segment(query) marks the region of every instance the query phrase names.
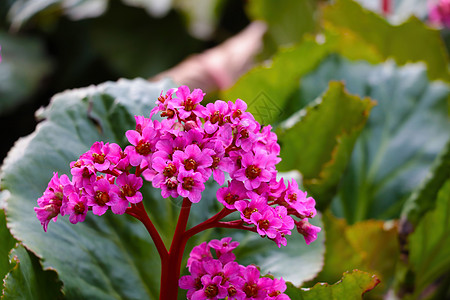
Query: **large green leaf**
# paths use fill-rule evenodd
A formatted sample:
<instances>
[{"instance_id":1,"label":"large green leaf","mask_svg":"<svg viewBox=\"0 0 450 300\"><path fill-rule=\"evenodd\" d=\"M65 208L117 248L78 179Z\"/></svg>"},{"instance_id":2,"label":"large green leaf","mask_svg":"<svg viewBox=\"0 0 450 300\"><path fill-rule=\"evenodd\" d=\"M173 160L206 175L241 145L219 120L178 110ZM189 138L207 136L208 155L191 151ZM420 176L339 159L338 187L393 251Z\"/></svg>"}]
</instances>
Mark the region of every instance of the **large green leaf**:
<instances>
[{"instance_id":1,"label":"large green leaf","mask_svg":"<svg viewBox=\"0 0 450 300\"><path fill-rule=\"evenodd\" d=\"M302 173L304 186L315 197L318 208L322 209L328 205L334 195L336 186L340 179L350 158L354 143L365 124L371 109L376 103L368 98L362 99L356 95L351 95L345 91L343 82L330 82L328 89L323 95L303 110L298 111L290 118L280 125L279 140L282 146L281 151L282 160L279 166L280 170L297 169Z\"/></svg>"},{"instance_id":2,"label":"large green leaf","mask_svg":"<svg viewBox=\"0 0 450 300\"><path fill-rule=\"evenodd\" d=\"M147 115L159 93L170 88L167 82L151 84L143 80L126 81L122 80L117 83L106 83L100 86L66 92L54 97L49 108L39 113L40 117L45 119L33 134L19 140L4 161L1 188L10 192L7 209L7 218L12 234L39 258L43 259L44 270L55 269L64 284L64 291L67 297L73 299L85 298L106 299L138 299L157 298L159 282L159 257L144 227L138 222L127 216L107 215L100 217L90 215L85 222L74 226L65 218L60 218L57 224L50 224L48 232L44 233L33 211L37 199L42 194L53 172L68 173L69 163L87 150L94 141L99 140L124 144L126 130L134 127L134 114ZM168 218L169 210L160 208L166 204L162 201L156 201L148 187L145 191L147 207L151 206L150 213L163 236L170 236L172 218Z\"/></svg>"},{"instance_id":3,"label":"large green leaf","mask_svg":"<svg viewBox=\"0 0 450 300\"><path fill-rule=\"evenodd\" d=\"M4 114L26 101L28 97L38 90L43 78L49 73L51 66L49 59L44 50L44 46L42 41L36 38L21 36L16 36L0 31L0 36L2 56L2 61L0 64L0 115Z\"/></svg>"},{"instance_id":4,"label":"large green leaf","mask_svg":"<svg viewBox=\"0 0 450 300\"><path fill-rule=\"evenodd\" d=\"M435 209L423 216L419 224L409 238L409 262L414 274L414 288L411 299L418 299L419 295L430 295L442 281L443 276L448 276L450 269L450 180L447 180L446 184L442 187L437 196L436 205Z\"/></svg>"},{"instance_id":5,"label":"large green leaf","mask_svg":"<svg viewBox=\"0 0 450 300\"><path fill-rule=\"evenodd\" d=\"M399 216L402 205L411 192L424 178L430 166L450 136L450 124L447 113L447 100L449 87L441 82L428 82L426 69L423 64L414 64L398 67L391 61L374 66L363 62L351 62L337 56L331 56L313 72L302 79L298 94L291 100L291 110L298 109L321 94L331 80L345 80L349 92L363 96L368 96L377 101L378 105L373 108L368 121L355 145L350 165L343 179L339 192L340 209L350 223L372 217L392 218Z\"/></svg>"},{"instance_id":6,"label":"large green leaf","mask_svg":"<svg viewBox=\"0 0 450 300\"><path fill-rule=\"evenodd\" d=\"M344 29L351 32L374 47L386 58L393 57L398 64L405 64L411 62L425 61L428 66L430 79L437 79L450 80L450 75L448 71L448 56L440 36L439 31L425 26L421 21L413 17L403 24L396 26L391 25L382 17L370 11L364 9L357 3L351 0L339 0L328 6L323 11L323 20L338 28Z\"/></svg>"},{"instance_id":7,"label":"large green leaf","mask_svg":"<svg viewBox=\"0 0 450 300\"><path fill-rule=\"evenodd\" d=\"M6 276L3 283L3 289L1 299L6 300L22 299L25 300L63 299L63 295L61 291L62 283L58 281L56 273L51 270L44 271L37 257L33 254L25 249L22 245L18 245L12 252L10 256L11 263L15 265L13 268Z\"/></svg>"},{"instance_id":8,"label":"large green leaf","mask_svg":"<svg viewBox=\"0 0 450 300\"><path fill-rule=\"evenodd\" d=\"M362 296L377 286L380 280L374 275L354 269L353 271L344 273L342 279L336 283L332 285L325 283L317 283L314 287L306 289L299 289L288 283L288 287L285 293L289 295L292 300L342 300L340 299L357 300L362 299Z\"/></svg>"}]
</instances>

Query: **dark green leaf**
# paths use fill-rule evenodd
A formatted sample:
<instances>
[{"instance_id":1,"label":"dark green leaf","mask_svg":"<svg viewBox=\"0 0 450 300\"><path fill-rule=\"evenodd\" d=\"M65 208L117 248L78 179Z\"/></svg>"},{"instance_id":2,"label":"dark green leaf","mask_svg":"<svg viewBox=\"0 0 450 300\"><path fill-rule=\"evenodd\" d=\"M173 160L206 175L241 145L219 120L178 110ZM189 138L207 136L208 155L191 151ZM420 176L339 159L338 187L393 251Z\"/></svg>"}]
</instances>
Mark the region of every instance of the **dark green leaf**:
<instances>
[{"instance_id":1,"label":"dark green leaf","mask_svg":"<svg viewBox=\"0 0 450 300\"><path fill-rule=\"evenodd\" d=\"M305 109L298 112L282 124L279 133L279 140L282 145L281 152L282 161L279 166L280 170L297 169L302 173L304 186L315 198L318 206L321 210L328 205L335 193L335 189L350 158L354 143L365 124L371 109L376 103L368 98L362 99L356 95L351 95L345 91L343 82L330 82L327 92Z\"/></svg>"},{"instance_id":2,"label":"dark green leaf","mask_svg":"<svg viewBox=\"0 0 450 300\"><path fill-rule=\"evenodd\" d=\"M443 277L449 274L450 268L450 180L447 180L446 184L442 187L437 196L435 209L423 216L414 233L409 236L409 247L410 251L409 262L415 277L414 284L413 299L417 299L420 295L422 296L432 294L441 281Z\"/></svg>"},{"instance_id":3,"label":"dark green leaf","mask_svg":"<svg viewBox=\"0 0 450 300\"><path fill-rule=\"evenodd\" d=\"M16 299L27 300L46 300L63 299L63 295L61 291L62 283L58 281L56 273L52 270L43 270L39 260L34 254L26 250L22 245L18 245L12 252L10 256L11 264L15 265L5 278L3 283L2 300Z\"/></svg>"},{"instance_id":4,"label":"dark green leaf","mask_svg":"<svg viewBox=\"0 0 450 300\"><path fill-rule=\"evenodd\" d=\"M332 285L325 283L317 283L314 287L306 289L300 289L288 283L288 288L285 293L289 295L292 300L340 300L344 299L353 300L351 299L357 300L361 299L364 294L377 286L380 280L374 275L354 269L353 271L344 273L342 279L338 282Z\"/></svg>"},{"instance_id":5,"label":"dark green leaf","mask_svg":"<svg viewBox=\"0 0 450 300\"><path fill-rule=\"evenodd\" d=\"M431 164L449 138L450 124L447 114L447 100L449 87L441 82L429 82L424 64L414 64L398 67L391 61L375 66L362 62L351 62L336 56L331 56L315 71L302 79L300 89L296 99L291 102L297 109L320 95L330 80L345 80L349 92L362 96L368 96L377 101L378 105L373 108L368 121L355 145L350 164L343 179L339 193L339 200L345 216L350 223L368 218L389 218L398 217L403 203L425 176Z\"/></svg>"},{"instance_id":6,"label":"dark green leaf","mask_svg":"<svg viewBox=\"0 0 450 300\"><path fill-rule=\"evenodd\" d=\"M339 0L328 6L323 11L324 23L329 22L332 26L350 31L361 39L372 45L383 57L387 58L391 57L395 59L397 63L402 65L411 62L425 61L429 69L429 77L432 79L442 79L448 81L450 80L450 75L448 71L448 56L445 49L438 30L432 29L428 27L416 18L412 17L409 21L400 25L396 26L391 25L382 17L370 11L364 9L358 4L351 0Z\"/></svg>"}]
</instances>

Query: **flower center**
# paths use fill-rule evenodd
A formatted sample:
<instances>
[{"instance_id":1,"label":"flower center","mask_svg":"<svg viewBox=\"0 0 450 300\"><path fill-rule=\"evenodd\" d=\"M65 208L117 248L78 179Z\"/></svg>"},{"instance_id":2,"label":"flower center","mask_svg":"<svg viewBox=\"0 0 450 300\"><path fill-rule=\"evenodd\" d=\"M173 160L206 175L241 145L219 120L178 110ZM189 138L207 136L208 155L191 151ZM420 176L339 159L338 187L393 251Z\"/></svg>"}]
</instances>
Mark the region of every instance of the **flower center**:
<instances>
[{"instance_id":1,"label":"flower center","mask_svg":"<svg viewBox=\"0 0 450 300\"><path fill-rule=\"evenodd\" d=\"M195 183L193 178L189 177L185 177L183 180L183 182L182 187L186 190L190 191L194 185L194 183Z\"/></svg>"},{"instance_id":2,"label":"flower center","mask_svg":"<svg viewBox=\"0 0 450 300\"><path fill-rule=\"evenodd\" d=\"M191 111L195 109L196 105L192 100L190 97L187 97L186 101L184 103L184 109L187 111Z\"/></svg>"},{"instance_id":3,"label":"flower center","mask_svg":"<svg viewBox=\"0 0 450 300\"><path fill-rule=\"evenodd\" d=\"M135 148L137 153L139 153L141 155L145 156L151 153L151 148L150 143L143 141L145 140L140 140Z\"/></svg>"},{"instance_id":4,"label":"flower center","mask_svg":"<svg viewBox=\"0 0 450 300\"><path fill-rule=\"evenodd\" d=\"M131 197L135 195L136 193L135 189L129 185L127 184L123 186L122 186L121 190L122 192L122 196L129 197Z\"/></svg>"},{"instance_id":5,"label":"flower center","mask_svg":"<svg viewBox=\"0 0 450 300\"><path fill-rule=\"evenodd\" d=\"M241 131L241 137L244 138L248 138L249 136L248 130L244 129Z\"/></svg>"},{"instance_id":6,"label":"flower center","mask_svg":"<svg viewBox=\"0 0 450 300\"><path fill-rule=\"evenodd\" d=\"M195 160L191 158L189 159L185 159L184 162L185 168L187 171L192 170L196 170L197 166L197 164Z\"/></svg>"},{"instance_id":7,"label":"flower center","mask_svg":"<svg viewBox=\"0 0 450 300\"><path fill-rule=\"evenodd\" d=\"M228 294L230 297L234 296L237 292L237 290L234 286L230 285L228 289Z\"/></svg>"},{"instance_id":8,"label":"flower center","mask_svg":"<svg viewBox=\"0 0 450 300\"><path fill-rule=\"evenodd\" d=\"M210 120L212 124L214 124L218 122L219 122L219 125L222 118L221 115L219 111L215 111L211 116L211 119Z\"/></svg>"},{"instance_id":9,"label":"flower center","mask_svg":"<svg viewBox=\"0 0 450 300\"><path fill-rule=\"evenodd\" d=\"M237 110L233 112L232 116L233 118L237 118L241 116L242 115L242 111L239 109L237 109Z\"/></svg>"},{"instance_id":10,"label":"flower center","mask_svg":"<svg viewBox=\"0 0 450 300\"><path fill-rule=\"evenodd\" d=\"M217 168L220 162L220 158L214 155L213 157L212 155L213 161L213 162L211 167L215 169L216 168Z\"/></svg>"},{"instance_id":11,"label":"flower center","mask_svg":"<svg viewBox=\"0 0 450 300\"><path fill-rule=\"evenodd\" d=\"M258 224L261 229L266 230L268 229L270 224L268 220L262 220L258 221Z\"/></svg>"},{"instance_id":12,"label":"flower center","mask_svg":"<svg viewBox=\"0 0 450 300\"><path fill-rule=\"evenodd\" d=\"M250 284L246 283L243 290L248 298L256 297L258 293L258 288L256 283L252 284Z\"/></svg>"},{"instance_id":13,"label":"flower center","mask_svg":"<svg viewBox=\"0 0 450 300\"><path fill-rule=\"evenodd\" d=\"M175 111L171 109L167 109L161 113L161 117L167 117L169 119L173 118L175 114Z\"/></svg>"},{"instance_id":14,"label":"flower center","mask_svg":"<svg viewBox=\"0 0 450 300\"><path fill-rule=\"evenodd\" d=\"M74 212L77 214L84 214L85 208L85 206L83 202L78 202L78 203L74 205Z\"/></svg>"},{"instance_id":15,"label":"flower center","mask_svg":"<svg viewBox=\"0 0 450 300\"><path fill-rule=\"evenodd\" d=\"M105 160L105 154L103 154L93 153L92 155L94 162L94 163L103 164Z\"/></svg>"},{"instance_id":16,"label":"flower center","mask_svg":"<svg viewBox=\"0 0 450 300\"><path fill-rule=\"evenodd\" d=\"M243 211L243 213L246 219L250 219L251 214L253 214L253 213L258 211L258 209L256 208L252 209L248 207Z\"/></svg>"},{"instance_id":17,"label":"flower center","mask_svg":"<svg viewBox=\"0 0 450 300\"><path fill-rule=\"evenodd\" d=\"M261 171L261 169L254 165L249 165L251 166L248 166L245 172L247 178L251 179L251 180L256 178L260 175Z\"/></svg>"},{"instance_id":18,"label":"flower center","mask_svg":"<svg viewBox=\"0 0 450 300\"><path fill-rule=\"evenodd\" d=\"M216 285L212 284L209 284L205 289L205 294L208 298L212 298L218 295L218 289Z\"/></svg>"},{"instance_id":19,"label":"flower center","mask_svg":"<svg viewBox=\"0 0 450 300\"><path fill-rule=\"evenodd\" d=\"M224 197L225 202L230 205L233 205L238 199L239 198L238 195L233 194L229 193Z\"/></svg>"},{"instance_id":20,"label":"flower center","mask_svg":"<svg viewBox=\"0 0 450 300\"><path fill-rule=\"evenodd\" d=\"M291 193L293 194L289 194L288 199L292 202L296 202L297 200L297 194L295 193Z\"/></svg>"},{"instance_id":21,"label":"flower center","mask_svg":"<svg viewBox=\"0 0 450 300\"><path fill-rule=\"evenodd\" d=\"M102 191L97 191L94 198L96 203L100 206L103 206L110 200L109 195L109 194Z\"/></svg>"},{"instance_id":22,"label":"flower center","mask_svg":"<svg viewBox=\"0 0 450 300\"><path fill-rule=\"evenodd\" d=\"M168 179L166 183L167 189L170 190L174 190L176 189L178 184L176 180Z\"/></svg>"},{"instance_id":23,"label":"flower center","mask_svg":"<svg viewBox=\"0 0 450 300\"><path fill-rule=\"evenodd\" d=\"M167 177L171 177L174 176L177 170L176 171L176 166L172 163L168 163L168 165L164 168L163 173L163 175Z\"/></svg>"}]
</instances>

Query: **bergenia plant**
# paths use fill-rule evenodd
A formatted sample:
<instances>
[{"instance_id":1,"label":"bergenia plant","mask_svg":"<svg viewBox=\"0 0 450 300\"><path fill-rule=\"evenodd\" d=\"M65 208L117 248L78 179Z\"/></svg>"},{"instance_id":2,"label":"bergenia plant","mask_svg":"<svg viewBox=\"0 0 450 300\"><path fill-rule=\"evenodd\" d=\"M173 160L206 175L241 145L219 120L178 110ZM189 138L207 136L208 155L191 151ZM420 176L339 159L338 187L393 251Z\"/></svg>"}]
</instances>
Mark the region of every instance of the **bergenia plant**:
<instances>
[{"instance_id":1,"label":"bergenia plant","mask_svg":"<svg viewBox=\"0 0 450 300\"><path fill-rule=\"evenodd\" d=\"M254 232L273 241L279 247L287 245L286 237L295 229L303 235L307 244L315 240L320 229L307 221L316 215L315 200L299 189L296 180L286 181L277 177L276 165L279 161L280 147L275 133L271 132L271 125L262 127L246 109L246 103L238 98L235 103L218 100L205 106L201 105L204 94L199 88L191 92L186 85L161 94L149 117L135 116L136 128L125 133L130 145L123 149L117 144L98 141L77 160L70 163L72 177L55 173L43 195L37 201L36 214L46 232L50 220L56 221L59 215L68 215L72 224L84 221L88 212L101 216L110 210L115 214L128 214L142 222L148 231L158 251L161 261L161 276L160 299L177 299L178 287L187 290L187 299L290 299L284 293L286 285L283 279L261 277L258 267L239 265L232 251L240 244L228 237L203 243L193 248L186 265L190 275L180 277L182 259L187 240L201 231L217 227L237 229ZM182 204L171 246L167 249L159 233L146 212L140 190L145 181L150 182L156 188L160 189L162 198L182 198ZM187 229L191 205L201 201L205 183L211 178L221 186L216 195L223 208L207 220ZM157 113L161 115L162 121L150 119Z\"/></svg>"}]
</instances>

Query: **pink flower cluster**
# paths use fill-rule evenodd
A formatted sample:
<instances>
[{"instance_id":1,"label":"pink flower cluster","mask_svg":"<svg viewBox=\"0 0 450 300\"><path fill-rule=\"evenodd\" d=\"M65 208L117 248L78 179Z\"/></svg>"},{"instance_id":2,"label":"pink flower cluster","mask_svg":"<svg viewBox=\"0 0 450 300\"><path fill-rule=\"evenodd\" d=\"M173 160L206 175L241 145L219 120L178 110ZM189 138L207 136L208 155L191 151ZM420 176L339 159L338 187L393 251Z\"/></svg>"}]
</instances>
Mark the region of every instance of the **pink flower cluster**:
<instances>
[{"instance_id":1,"label":"pink flower cluster","mask_svg":"<svg viewBox=\"0 0 450 300\"><path fill-rule=\"evenodd\" d=\"M286 289L286 282L282 279L274 279L267 277L261 277L258 268L252 265L247 266L239 265L235 260L235 256L232 252L240 243L232 241L229 236L220 240L213 240L208 243L205 242L193 248L188 261L187 266L191 275L183 276L179 279L179 284L180 288L188 290L187 295L187 299L193 300L218 299L241 300L247 299L260 300L282 300L291 299L284 292ZM214 258L211 251L214 248L216 258Z\"/></svg>"},{"instance_id":2,"label":"pink flower cluster","mask_svg":"<svg viewBox=\"0 0 450 300\"><path fill-rule=\"evenodd\" d=\"M182 86L159 96L156 107L152 110L149 117L135 116L136 128L125 133L130 144L123 151L118 144L97 142L76 161L71 163L72 181L65 175L59 177L55 174L43 196L38 201L39 207L34 209L45 230L50 220L60 215L68 214L72 223L83 221L89 208L95 215L102 215L108 209L117 214L123 214L130 205L143 201L139 190L143 183L141 176L155 187L161 189L161 197L184 197L195 203L199 202L207 180L211 177L220 185L224 185L226 173L229 178L226 185L217 190L217 199L231 212L239 212L243 228L254 231L276 242L279 247L286 244L286 237L296 227L308 244L317 238L318 227L309 224L308 219L316 216L315 200L299 189L294 179L286 185L283 179L277 179L276 165L279 161L280 147L275 133L271 132L271 125L262 127L246 109L248 105L238 98L235 103L218 100L205 106L200 105L205 94L198 88L191 92L188 87ZM152 116L159 111L163 121L151 120Z\"/></svg>"},{"instance_id":3,"label":"pink flower cluster","mask_svg":"<svg viewBox=\"0 0 450 300\"><path fill-rule=\"evenodd\" d=\"M450 28L450 0L439 0L437 1L429 1L429 16L430 23L437 26L441 26L446 28Z\"/></svg>"},{"instance_id":4,"label":"pink flower cluster","mask_svg":"<svg viewBox=\"0 0 450 300\"><path fill-rule=\"evenodd\" d=\"M35 207L35 211L45 231L51 218L56 221L58 215L69 215L69 219L72 224L84 221L89 209L96 215L102 215L109 209L116 214L123 214L131 203L137 203L142 201L142 195L139 191L143 184L142 178L128 172L129 165L128 157L117 144L111 143L95 142L89 151L80 156L78 160L71 163L72 181L65 173L60 177L55 172L43 195L37 200L39 207Z\"/></svg>"}]
</instances>

